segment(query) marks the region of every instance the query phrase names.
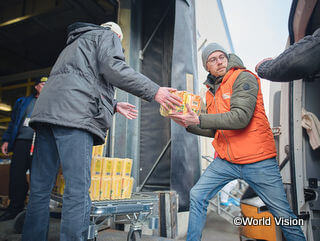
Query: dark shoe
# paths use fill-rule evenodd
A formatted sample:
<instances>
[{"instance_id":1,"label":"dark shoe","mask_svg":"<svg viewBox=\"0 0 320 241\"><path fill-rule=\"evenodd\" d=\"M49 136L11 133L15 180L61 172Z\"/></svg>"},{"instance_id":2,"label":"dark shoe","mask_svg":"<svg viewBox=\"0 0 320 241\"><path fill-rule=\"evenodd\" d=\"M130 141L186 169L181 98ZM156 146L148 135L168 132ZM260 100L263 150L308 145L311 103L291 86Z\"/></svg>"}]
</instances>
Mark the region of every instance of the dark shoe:
<instances>
[{"instance_id":1,"label":"dark shoe","mask_svg":"<svg viewBox=\"0 0 320 241\"><path fill-rule=\"evenodd\" d=\"M13 219L23 210L8 210L4 212L0 217L0 221L5 221Z\"/></svg>"}]
</instances>

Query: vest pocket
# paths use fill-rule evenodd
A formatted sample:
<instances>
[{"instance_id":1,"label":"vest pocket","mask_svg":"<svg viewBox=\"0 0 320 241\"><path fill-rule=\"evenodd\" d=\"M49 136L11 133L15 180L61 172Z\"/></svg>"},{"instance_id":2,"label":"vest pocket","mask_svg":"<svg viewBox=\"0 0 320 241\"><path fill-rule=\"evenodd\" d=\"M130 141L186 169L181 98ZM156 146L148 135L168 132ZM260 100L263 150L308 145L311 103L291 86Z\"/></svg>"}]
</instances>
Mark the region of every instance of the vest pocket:
<instances>
[{"instance_id":1,"label":"vest pocket","mask_svg":"<svg viewBox=\"0 0 320 241\"><path fill-rule=\"evenodd\" d=\"M226 135L227 140L229 148L230 151L232 156L231 158L235 161L239 159L247 159L254 158L262 154L263 153L263 149L261 141L261 137L259 136L258 131L257 129L252 129L254 130L238 132L241 130L237 130L234 134L233 132L232 135Z\"/></svg>"}]
</instances>

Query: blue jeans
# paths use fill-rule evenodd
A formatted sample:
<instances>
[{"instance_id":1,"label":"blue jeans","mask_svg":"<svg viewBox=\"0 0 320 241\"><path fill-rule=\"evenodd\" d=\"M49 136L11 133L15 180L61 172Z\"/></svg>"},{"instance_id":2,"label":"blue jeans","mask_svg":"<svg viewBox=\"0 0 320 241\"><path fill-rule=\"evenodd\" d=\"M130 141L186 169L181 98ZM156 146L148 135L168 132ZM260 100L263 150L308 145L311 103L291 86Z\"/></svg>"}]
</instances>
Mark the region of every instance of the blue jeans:
<instances>
[{"instance_id":1,"label":"blue jeans","mask_svg":"<svg viewBox=\"0 0 320 241\"><path fill-rule=\"evenodd\" d=\"M89 221L90 217L91 201L89 195L89 189L91 180L90 173L91 158L92 154L93 138L91 134L85 131L78 129L52 125L40 125L36 131L36 139L34 155L32 163L32 169L30 195L23 230L22 241L44 241L48 239L49 216L49 209L50 195L56 179L56 175L61 164L65 181L65 188L63 198L62 216L61 220L60 241L79 241L87 240Z\"/></svg>"},{"instance_id":2,"label":"blue jeans","mask_svg":"<svg viewBox=\"0 0 320 241\"><path fill-rule=\"evenodd\" d=\"M202 231L206 220L207 208L209 200L216 195L216 194L221 188L234 179L242 179L248 183L251 187L259 196L266 205L274 217L293 218L297 218L292 211L287 200L277 162L275 158L273 158L250 164L238 165L240 164L233 164L225 160L218 158L216 158L209 166L202 175L194 187L190 190L190 209L187 238L187 241L201 241ZM280 226L287 241L306 241L305 237L300 226Z\"/></svg>"}]
</instances>

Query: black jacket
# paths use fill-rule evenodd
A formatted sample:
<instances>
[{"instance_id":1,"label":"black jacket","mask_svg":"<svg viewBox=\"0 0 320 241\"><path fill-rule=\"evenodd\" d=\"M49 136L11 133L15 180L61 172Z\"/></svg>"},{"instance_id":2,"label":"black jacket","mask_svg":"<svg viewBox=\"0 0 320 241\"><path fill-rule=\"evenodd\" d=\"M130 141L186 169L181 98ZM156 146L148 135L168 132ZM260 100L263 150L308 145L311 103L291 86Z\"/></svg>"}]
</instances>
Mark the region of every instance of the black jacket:
<instances>
[{"instance_id":1,"label":"black jacket","mask_svg":"<svg viewBox=\"0 0 320 241\"><path fill-rule=\"evenodd\" d=\"M282 82L295 80L305 78L309 78L320 72L320 28L315 31L313 35L307 36L292 45L276 58L275 59L263 62L259 67L257 71L260 77L266 79L273 81L277 81Z\"/></svg>"},{"instance_id":2,"label":"black jacket","mask_svg":"<svg viewBox=\"0 0 320 241\"><path fill-rule=\"evenodd\" d=\"M143 75L135 71L125 63L124 57L120 40L110 29L91 24L83 23L76 23L68 27L69 32L68 36L67 45L58 58L50 74L49 78L40 95L35 105L33 113L31 117L30 126L36 128L37 123L47 123L69 127L83 129L93 134L95 145L104 143L106 133L112 122L112 116L114 113L114 86L146 100L151 101L158 90L159 86Z\"/></svg>"}]
</instances>

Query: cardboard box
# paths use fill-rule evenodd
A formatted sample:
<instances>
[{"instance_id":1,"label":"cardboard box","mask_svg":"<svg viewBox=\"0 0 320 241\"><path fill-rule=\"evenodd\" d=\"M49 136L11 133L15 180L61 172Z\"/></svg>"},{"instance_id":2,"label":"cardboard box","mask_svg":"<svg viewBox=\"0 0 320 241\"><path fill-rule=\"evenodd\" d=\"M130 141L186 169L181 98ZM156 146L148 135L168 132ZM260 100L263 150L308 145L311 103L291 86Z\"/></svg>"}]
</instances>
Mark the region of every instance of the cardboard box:
<instances>
[{"instance_id":1,"label":"cardboard box","mask_svg":"<svg viewBox=\"0 0 320 241\"><path fill-rule=\"evenodd\" d=\"M123 177L122 180L122 186L121 197L122 199L129 198L131 197L133 184L134 179L131 177Z\"/></svg>"},{"instance_id":2,"label":"cardboard box","mask_svg":"<svg viewBox=\"0 0 320 241\"><path fill-rule=\"evenodd\" d=\"M200 115L202 102L201 97L197 95L195 95L186 91L175 91L177 92L172 92L181 98L183 102L181 106L180 107L176 107L176 109L171 109L168 111L162 106L160 106L160 114L165 117L174 112L183 113L183 114L187 113L187 109L186 105L188 104L194 112L198 115Z\"/></svg>"},{"instance_id":3,"label":"cardboard box","mask_svg":"<svg viewBox=\"0 0 320 241\"><path fill-rule=\"evenodd\" d=\"M101 181L100 196L100 200L110 200L111 196L112 179L111 176L103 176L102 178L101 176Z\"/></svg>"},{"instance_id":4,"label":"cardboard box","mask_svg":"<svg viewBox=\"0 0 320 241\"><path fill-rule=\"evenodd\" d=\"M131 176L131 172L132 168L133 160L128 158L124 158L126 159L123 159L123 163L122 170L121 172L123 177L129 177Z\"/></svg>"},{"instance_id":5,"label":"cardboard box","mask_svg":"<svg viewBox=\"0 0 320 241\"><path fill-rule=\"evenodd\" d=\"M100 183L101 179L100 176L93 176L91 179L91 185L89 191L90 196L91 200L96 201L94 200L99 200L100 198Z\"/></svg>"}]
</instances>

